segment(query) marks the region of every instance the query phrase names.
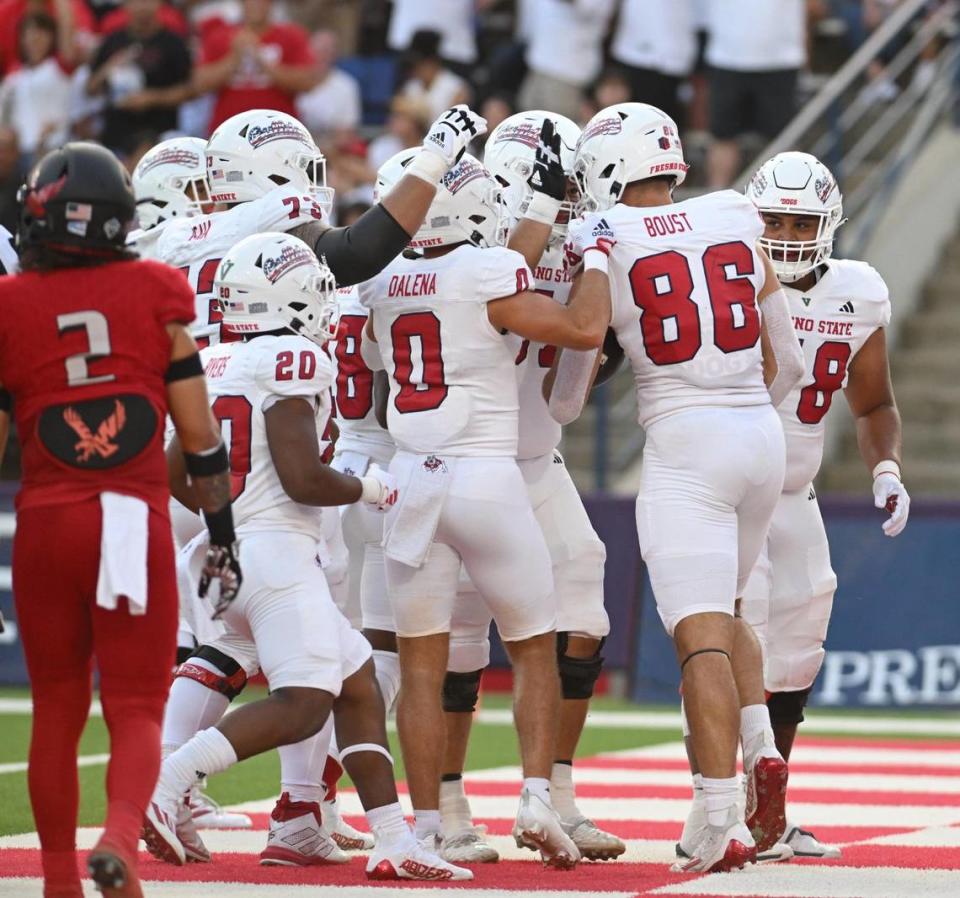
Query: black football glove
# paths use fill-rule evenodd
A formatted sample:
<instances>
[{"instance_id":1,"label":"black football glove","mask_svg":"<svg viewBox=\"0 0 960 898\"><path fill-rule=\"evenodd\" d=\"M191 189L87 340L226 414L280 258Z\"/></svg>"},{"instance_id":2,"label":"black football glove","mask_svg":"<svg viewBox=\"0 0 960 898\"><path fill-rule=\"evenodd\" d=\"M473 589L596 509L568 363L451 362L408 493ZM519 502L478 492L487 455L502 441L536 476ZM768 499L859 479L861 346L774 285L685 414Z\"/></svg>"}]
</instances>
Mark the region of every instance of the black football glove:
<instances>
[{"instance_id":1,"label":"black football glove","mask_svg":"<svg viewBox=\"0 0 960 898\"><path fill-rule=\"evenodd\" d=\"M567 184L567 175L562 165L560 154L562 144L560 134L556 131L553 121L548 118L543 121L536 152L534 169L527 183L536 192L545 194L556 200L561 202L566 198Z\"/></svg>"},{"instance_id":2,"label":"black football glove","mask_svg":"<svg viewBox=\"0 0 960 898\"><path fill-rule=\"evenodd\" d=\"M219 581L219 591L214 606L213 620L218 619L236 597L243 579L238 557L237 543L227 546L211 545L207 551L201 572L198 591L201 598L206 597L214 580Z\"/></svg>"}]
</instances>

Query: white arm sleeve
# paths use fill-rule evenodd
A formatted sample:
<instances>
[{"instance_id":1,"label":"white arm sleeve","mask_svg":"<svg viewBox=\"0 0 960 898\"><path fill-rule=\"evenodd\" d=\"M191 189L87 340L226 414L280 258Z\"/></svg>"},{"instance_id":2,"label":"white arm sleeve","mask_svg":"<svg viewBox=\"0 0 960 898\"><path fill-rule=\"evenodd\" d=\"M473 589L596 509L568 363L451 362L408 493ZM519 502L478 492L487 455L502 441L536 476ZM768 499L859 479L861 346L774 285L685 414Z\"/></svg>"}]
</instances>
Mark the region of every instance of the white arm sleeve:
<instances>
[{"instance_id":1,"label":"white arm sleeve","mask_svg":"<svg viewBox=\"0 0 960 898\"><path fill-rule=\"evenodd\" d=\"M362 360L369 370L373 372L380 371L385 369L379 343L369 338L365 324L360 343L360 352Z\"/></svg>"},{"instance_id":2,"label":"white arm sleeve","mask_svg":"<svg viewBox=\"0 0 960 898\"><path fill-rule=\"evenodd\" d=\"M765 298L761 304L762 315L777 366L777 373L768 388L772 404L776 407L786 398L804 374L804 357L790 317L787 299L782 287Z\"/></svg>"},{"instance_id":3,"label":"white arm sleeve","mask_svg":"<svg viewBox=\"0 0 960 898\"><path fill-rule=\"evenodd\" d=\"M548 405L551 417L562 425L567 425L577 419L581 413L589 393L597 355L602 349L581 351L562 349Z\"/></svg>"}]
</instances>

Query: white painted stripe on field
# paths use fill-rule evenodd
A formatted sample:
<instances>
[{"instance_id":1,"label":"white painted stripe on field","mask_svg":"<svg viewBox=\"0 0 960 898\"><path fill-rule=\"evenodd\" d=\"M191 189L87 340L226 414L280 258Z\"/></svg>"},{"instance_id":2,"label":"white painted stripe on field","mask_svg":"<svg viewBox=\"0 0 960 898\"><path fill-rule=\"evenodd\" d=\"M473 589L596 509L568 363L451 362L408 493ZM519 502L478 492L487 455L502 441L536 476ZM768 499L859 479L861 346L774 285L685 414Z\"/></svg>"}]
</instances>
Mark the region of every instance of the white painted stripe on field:
<instances>
[{"instance_id":1,"label":"white painted stripe on field","mask_svg":"<svg viewBox=\"0 0 960 898\"><path fill-rule=\"evenodd\" d=\"M960 827L931 827L906 833L883 836L864 841L857 844L866 844L891 845L913 847L960 848Z\"/></svg>"},{"instance_id":2,"label":"white painted stripe on field","mask_svg":"<svg viewBox=\"0 0 960 898\"><path fill-rule=\"evenodd\" d=\"M217 898L314 898L319 894L333 898L398 898L397 886L374 886L370 885L340 886L311 884L295 885L272 885L253 883L235 883L161 882L144 880L144 887L150 898L196 898L200 892L215 892ZM12 878L0 880L0 897L5 898L42 898L42 883L40 879ZM499 889L465 888L445 888L432 884L427 894L452 898L499 898L512 893ZM573 898L575 892L560 890L536 890L536 898ZM637 894L635 890L627 891L606 891L602 893L603 898L631 898ZM103 898L89 882L84 885L84 898Z\"/></svg>"},{"instance_id":3,"label":"white painted stripe on field","mask_svg":"<svg viewBox=\"0 0 960 898\"><path fill-rule=\"evenodd\" d=\"M78 757L78 767L84 767L95 766L105 764L109 761L109 754L95 754L93 755L86 755ZM17 762L0 764L0 774L21 773L27 771L28 765L26 762Z\"/></svg>"},{"instance_id":4,"label":"white painted stripe on field","mask_svg":"<svg viewBox=\"0 0 960 898\"><path fill-rule=\"evenodd\" d=\"M838 764L848 765L856 769L873 766L884 766L897 764L915 766L960 767L960 750L932 749L889 748L864 746L848 747L816 746L804 745L802 740L794 749L791 755L792 760L803 763ZM637 758L671 760L687 760L683 743L678 741L608 753L600 757L619 759Z\"/></svg>"},{"instance_id":5,"label":"white painted stripe on field","mask_svg":"<svg viewBox=\"0 0 960 898\"><path fill-rule=\"evenodd\" d=\"M908 776L874 773L861 773L858 765L843 773L815 773L790 771L790 789L820 789L860 791L889 791L911 793L960 794L960 776L943 777L935 776ZM574 781L577 786L591 785L622 786L668 786L689 788L691 783L690 773L683 770L638 770L578 767L574 764ZM521 781L522 772L519 766L469 772L463 776L466 783L504 782L512 785Z\"/></svg>"},{"instance_id":6,"label":"white painted stripe on field","mask_svg":"<svg viewBox=\"0 0 960 898\"><path fill-rule=\"evenodd\" d=\"M31 714L33 709L32 700L28 698L0 698L0 714ZM99 700L94 700L91 705L89 716L98 717L102 717L102 708Z\"/></svg>"},{"instance_id":7,"label":"white painted stripe on field","mask_svg":"<svg viewBox=\"0 0 960 898\"><path fill-rule=\"evenodd\" d=\"M924 870L881 867L873 868L854 868L838 866L823 867L803 864L779 864L753 867L742 873L707 876L662 887L651 891L652 895L694 896L703 895L731 897L762 895L772 898L901 898L908 895L926 898L956 898L958 891L958 872L953 870Z\"/></svg>"}]
</instances>

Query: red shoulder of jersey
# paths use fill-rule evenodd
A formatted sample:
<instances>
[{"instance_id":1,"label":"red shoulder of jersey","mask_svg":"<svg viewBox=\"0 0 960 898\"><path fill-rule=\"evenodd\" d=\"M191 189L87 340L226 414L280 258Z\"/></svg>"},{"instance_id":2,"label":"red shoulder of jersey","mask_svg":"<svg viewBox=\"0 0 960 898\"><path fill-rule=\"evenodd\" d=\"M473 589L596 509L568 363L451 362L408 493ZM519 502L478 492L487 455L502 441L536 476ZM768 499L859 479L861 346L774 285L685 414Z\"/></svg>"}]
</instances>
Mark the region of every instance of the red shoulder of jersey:
<instances>
[{"instance_id":1,"label":"red shoulder of jersey","mask_svg":"<svg viewBox=\"0 0 960 898\"><path fill-rule=\"evenodd\" d=\"M152 260L140 260L135 263L137 267L135 276L141 284L140 289L149 292L145 298L154 310L157 321L162 325L173 323L188 325L192 323L196 316L196 305L194 293L182 272L163 263Z\"/></svg>"}]
</instances>

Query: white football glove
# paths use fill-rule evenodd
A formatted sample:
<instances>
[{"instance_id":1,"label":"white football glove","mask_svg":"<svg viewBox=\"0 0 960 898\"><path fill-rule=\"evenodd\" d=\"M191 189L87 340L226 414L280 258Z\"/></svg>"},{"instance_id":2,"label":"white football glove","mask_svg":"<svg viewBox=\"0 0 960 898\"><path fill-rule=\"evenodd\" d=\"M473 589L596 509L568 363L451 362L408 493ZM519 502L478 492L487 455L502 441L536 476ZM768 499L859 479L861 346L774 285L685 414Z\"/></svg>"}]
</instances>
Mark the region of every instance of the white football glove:
<instances>
[{"instance_id":1,"label":"white football glove","mask_svg":"<svg viewBox=\"0 0 960 898\"><path fill-rule=\"evenodd\" d=\"M890 537L895 537L903 531L907 523L909 512L910 498L903 484L895 474L888 472L882 472L874 479L873 490L876 508L884 509L890 513L890 517L882 525L883 532Z\"/></svg>"},{"instance_id":2,"label":"white football glove","mask_svg":"<svg viewBox=\"0 0 960 898\"><path fill-rule=\"evenodd\" d=\"M596 249L609 256L617 242L615 231L605 218L592 215L588 218L574 219L569 225L567 238L564 248L564 265L567 270L574 273L579 271L583 261L584 254L591 249Z\"/></svg>"},{"instance_id":3,"label":"white football glove","mask_svg":"<svg viewBox=\"0 0 960 898\"><path fill-rule=\"evenodd\" d=\"M360 478L362 486L361 501L371 505L376 511L385 512L397 503L398 495L397 478L389 472L382 469L377 464L371 464L366 475Z\"/></svg>"},{"instance_id":4,"label":"white football glove","mask_svg":"<svg viewBox=\"0 0 960 898\"><path fill-rule=\"evenodd\" d=\"M459 104L445 111L430 127L423 141L424 150L439 156L448 169L458 162L469 144L473 139L486 133L487 129L487 120L464 104Z\"/></svg>"}]
</instances>

